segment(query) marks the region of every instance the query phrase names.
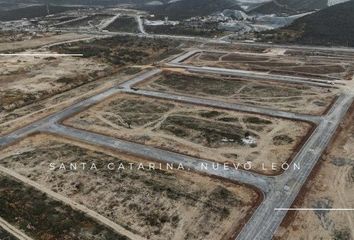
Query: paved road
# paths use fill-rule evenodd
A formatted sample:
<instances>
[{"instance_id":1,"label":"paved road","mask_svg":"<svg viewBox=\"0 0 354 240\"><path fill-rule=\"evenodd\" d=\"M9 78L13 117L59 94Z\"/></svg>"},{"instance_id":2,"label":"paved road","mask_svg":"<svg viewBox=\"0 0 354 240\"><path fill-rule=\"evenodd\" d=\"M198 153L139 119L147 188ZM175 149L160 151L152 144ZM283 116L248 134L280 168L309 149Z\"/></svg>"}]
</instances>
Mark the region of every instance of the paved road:
<instances>
[{"instance_id":1,"label":"paved road","mask_svg":"<svg viewBox=\"0 0 354 240\"><path fill-rule=\"evenodd\" d=\"M42 130L49 132L62 135L69 137L92 144L103 146L134 154L135 155L150 159L154 159L158 161L170 163L176 166L180 163L182 163L186 170L191 170L208 174L247 184L252 185L263 191L264 193L268 193L272 184L272 178L264 176L254 173L241 170L237 170L231 169L226 172L222 166L217 170L212 168L213 164L212 161L195 158L180 154L167 151L144 145L130 142L102 135L56 124L53 124ZM207 169L204 169L203 166L207 166Z\"/></svg>"},{"instance_id":2,"label":"paved road","mask_svg":"<svg viewBox=\"0 0 354 240\"><path fill-rule=\"evenodd\" d=\"M119 85L120 88L129 89L135 85L149 79L150 78L162 72L162 70L160 69L154 69L150 71L149 71L144 74L140 75L139 76L125 82Z\"/></svg>"},{"instance_id":3,"label":"paved road","mask_svg":"<svg viewBox=\"0 0 354 240\"><path fill-rule=\"evenodd\" d=\"M250 71L224 68L203 66L203 67L194 66L187 64L183 63L185 60L198 53L204 52L204 50L197 49L193 49L182 54L177 57L165 65L171 67L175 67L184 68L191 72L202 73L207 73L229 75L239 77L245 77L250 79L254 79L267 80L288 82L292 83L309 85L327 87L334 87L333 85L337 83L331 79L321 79L302 77L282 75L276 74L272 74L265 72ZM212 52L224 52L222 51L209 51Z\"/></svg>"},{"instance_id":4,"label":"paved road","mask_svg":"<svg viewBox=\"0 0 354 240\"><path fill-rule=\"evenodd\" d=\"M186 66L187 70L191 72L204 73L210 73L228 75L240 77L245 77L251 79L270 80L275 81L279 81L298 84L325 87L332 87L336 83L331 80L321 80L310 78L290 76L280 75L263 72L257 72L241 70L210 67L196 67Z\"/></svg>"},{"instance_id":5,"label":"paved road","mask_svg":"<svg viewBox=\"0 0 354 240\"><path fill-rule=\"evenodd\" d=\"M92 30L80 29L75 29L75 30L67 28L68 29L59 29L57 30L61 32L76 33L84 33L93 35L97 36L100 35L109 37L118 36L130 36L141 37L152 38L152 39L156 38L160 38L176 40L189 41L205 43L215 43L219 44L228 43L228 42L217 39L199 37L183 36L174 35L154 34L130 33L128 32L105 32Z\"/></svg>"},{"instance_id":6,"label":"paved road","mask_svg":"<svg viewBox=\"0 0 354 240\"><path fill-rule=\"evenodd\" d=\"M199 50L192 50L181 54L170 62L170 64L177 64L181 63L192 56L196 54L202 52ZM177 67L179 67L178 64Z\"/></svg>"},{"instance_id":7,"label":"paved road","mask_svg":"<svg viewBox=\"0 0 354 240\"><path fill-rule=\"evenodd\" d=\"M164 38L180 40L188 40L205 43L215 43L229 45L227 44L232 44L244 46L248 46L253 47L251 46L265 47L280 48L309 51L326 51L335 52L354 53L354 48L338 47L326 47L316 46L294 45L261 43L248 43L241 41L234 41L230 42L223 39L207 38L203 37L181 36L177 35L157 34L148 34L147 37L154 38ZM84 32L94 34L122 35L126 35L139 36L140 34L129 33L125 32L109 32L111 33L103 32L92 31L82 30L68 30L71 32ZM57 30L62 30L61 28Z\"/></svg>"},{"instance_id":8,"label":"paved road","mask_svg":"<svg viewBox=\"0 0 354 240\"><path fill-rule=\"evenodd\" d=\"M259 43L261 42L253 43L248 43L240 41L234 41L233 44L248 46L267 47L276 48L280 48L291 49L309 51L307 50L319 51L323 51L340 52L344 52L348 53L349 52L354 53L354 48L342 47L331 47L315 46L317 45L312 46L306 45L308 46L302 45L279 44L269 43Z\"/></svg>"},{"instance_id":9,"label":"paved road","mask_svg":"<svg viewBox=\"0 0 354 240\"><path fill-rule=\"evenodd\" d=\"M237 237L238 240L259 239L271 239L286 213L285 211L274 211L274 208L286 208L290 207L336 130L353 100L353 94L341 95L326 116L319 117L293 113L258 107L233 104L217 101L157 92L130 89L132 86L149 78L159 73L159 68L144 73L120 85L104 91L95 96L75 104L62 111L56 113L5 136L0 138L0 148L12 143L17 140L35 132L48 132L63 135L91 143L113 148L156 160L174 164L181 163L187 168L200 172L255 186L263 192L265 199L257 209L254 214ZM292 163L301 165L301 171L287 171L280 176L270 177L240 170L230 170L207 168L202 168L202 164L212 165L211 161L191 157L117 139L64 126L58 124L61 120L109 97L120 92L125 92L189 103L227 109L288 118L296 120L309 121L319 124L309 139L295 157ZM51 192L47 190L10 170L0 167L0 171L13 176L38 188L57 199L67 203L86 213L118 231L124 231L121 227L94 212ZM182 59L188 55L180 55L172 65L184 60ZM202 70L202 72L216 70L211 68ZM225 73L225 69L218 69L217 72ZM303 81L297 77L291 81ZM289 79L286 75L276 77ZM112 36L103 33L103 37ZM185 54L195 54L192 51ZM249 72L248 76L256 73ZM286 185L289 189L285 189Z\"/></svg>"},{"instance_id":10,"label":"paved road","mask_svg":"<svg viewBox=\"0 0 354 240\"><path fill-rule=\"evenodd\" d=\"M150 97L156 97L169 100L185 102L185 103L196 104L205 106L209 107L220 108L231 110L246 112L276 117L286 118L294 120L305 121L316 123L320 122L320 117L318 116L309 115L289 112L267 108L246 105L242 104L230 103L208 99L198 98L180 95L152 91L142 90L137 90L135 91L133 90L126 89L122 91L125 92L142 95Z\"/></svg>"},{"instance_id":11,"label":"paved road","mask_svg":"<svg viewBox=\"0 0 354 240\"><path fill-rule=\"evenodd\" d=\"M259 207L237 237L237 240L247 240L251 239L256 240L271 239L277 228L278 228L286 214L286 211L275 211L275 208L289 208L292 204L306 181L312 170L320 158L323 152L330 141L340 123L344 117L353 101L353 96L349 95L342 95L333 107L333 110L323 120L306 143L298 153L292 162L292 164L297 164L301 167L301 171L287 171L282 175L276 178L276 183L272 192L268 194L266 198ZM289 187L289 190L285 190L285 186Z\"/></svg>"},{"instance_id":12,"label":"paved road","mask_svg":"<svg viewBox=\"0 0 354 240\"><path fill-rule=\"evenodd\" d=\"M212 67L204 67L192 66L187 64L175 63L167 63L166 66L171 67L177 67L184 68L190 72L199 73L215 74L222 75L226 75L245 78L253 80L274 81L279 81L289 83L316 86L333 88L336 82L329 79L327 80L322 80L310 78L290 76L280 75L263 72L247 71L245 70L231 69Z\"/></svg>"}]
</instances>

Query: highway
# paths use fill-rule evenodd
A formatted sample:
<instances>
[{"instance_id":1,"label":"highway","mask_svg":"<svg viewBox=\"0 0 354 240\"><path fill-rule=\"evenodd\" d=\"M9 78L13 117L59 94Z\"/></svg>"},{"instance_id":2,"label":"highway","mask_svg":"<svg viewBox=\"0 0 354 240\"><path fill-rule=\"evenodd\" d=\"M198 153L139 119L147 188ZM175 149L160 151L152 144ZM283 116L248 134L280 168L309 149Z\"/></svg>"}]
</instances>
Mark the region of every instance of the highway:
<instances>
[{"instance_id":1,"label":"highway","mask_svg":"<svg viewBox=\"0 0 354 240\"><path fill-rule=\"evenodd\" d=\"M3 148L31 134L39 132L44 133L51 133L97 145L111 148L158 161L167 163L176 164L182 163L188 170L210 175L253 186L263 193L264 200L237 236L236 240L256 240L271 239L274 233L286 215L286 211L275 211L274 208L289 208L293 203L296 197L333 136L336 130L346 114L353 101L354 93L350 92L342 94L336 101L325 116L315 116L293 113L267 108L222 102L209 99L199 98L159 92L142 90L134 88L135 85L149 79L157 74L161 73L161 69L154 69L142 73L126 82L103 91L96 95L85 100L76 103L63 110L59 111L31 124L0 138L0 148ZM315 123L317 127L293 159L291 165L297 164L302 167L300 171L286 171L278 176L265 176L247 171L230 169L230 170L208 168L203 170L202 164L212 165L213 161L188 156L122 140L61 125L63 120L92 106L118 93L127 93L176 101L212 107L285 118L300 121L307 121ZM61 196L42 188L46 193L60 201L70 205L79 210L86 213L117 231L125 231L121 227L98 214ZM13 176L41 190L41 187L27 178L0 167L0 171ZM169 63L173 67L182 67L178 64L197 52L193 50L181 55ZM214 72L220 74L232 75L228 69L212 69L204 68L197 70L203 73ZM279 81L290 81L304 84L300 78L276 75ZM259 76L259 73L250 72L244 73L249 77ZM188 69L196 70L194 66L183 65ZM311 82L311 84L325 84L321 82Z\"/></svg>"}]
</instances>

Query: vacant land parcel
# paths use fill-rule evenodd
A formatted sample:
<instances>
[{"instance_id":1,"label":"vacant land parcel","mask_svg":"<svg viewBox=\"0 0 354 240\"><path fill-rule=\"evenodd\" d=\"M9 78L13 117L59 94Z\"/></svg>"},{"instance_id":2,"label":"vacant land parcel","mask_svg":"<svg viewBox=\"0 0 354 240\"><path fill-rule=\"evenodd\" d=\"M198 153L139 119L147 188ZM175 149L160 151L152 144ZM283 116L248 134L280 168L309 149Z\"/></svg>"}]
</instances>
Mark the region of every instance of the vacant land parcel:
<instances>
[{"instance_id":1,"label":"vacant land parcel","mask_svg":"<svg viewBox=\"0 0 354 240\"><path fill-rule=\"evenodd\" d=\"M339 57L335 58L324 56L305 56L300 54L288 53L285 51L273 51L269 50L268 52L259 53L233 52L201 52L186 60L185 63L200 66L218 67L225 68L269 73L274 74L280 74L294 76L339 80L345 79L352 80L354 69L353 60L346 57Z\"/></svg>"},{"instance_id":2,"label":"vacant land parcel","mask_svg":"<svg viewBox=\"0 0 354 240\"><path fill-rule=\"evenodd\" d=\"M171 55L179 53L180 52L176 49L179 45L180 41L161 39L156 39L128 36L117 36L110 38L100 39L89 41L65 44L60 46L54 47L53 50L61 53L74 54L83 54L85 57L98 59L104 62L108 62L117 66L129 64L133 65L136 64L152 64L155 62L161 61Z\"/></svg>"},{"instance_id":3,"label":"vacant land parcel","mask_svg":"<svg viewBox=\"0 0 354 240\"><path fill-rule=\"evenodd\" d=\"M223 76L211 75L190 74L170 71L166 71L162 74L157 76L148 81L144 82L136 87L149 90L197 96L234 103L240 103L268 107L286 111L314 114L320 114L324 113L334 99L336 94L334 89L330 89L323 87L317 87L293 84L281 84L269 81L265 82L259 81L245 80Z\"/></svg>"},{"instance_id":4,"label":"vacant land parcel","mask_svg":"<svg viewBox=\"0 0 354 240\"><path fill-rule=\"evenodd\" d=\"M102 151L93 146L62 139L54 136L38 135L28 138L2 151L0 164L30 178L40 184L79 203L84 205L122 226L128 231L147 239L163 240L168 239L204 239L208 240L227 239L234 235L236 230L242 225L260 199L258 193L250 188L232 183L225 182L196 174L188 171L168 170L158 167L154 170L147 168L151 163L146 160L107 150ZM70 164L77 164L77 170L70 169ZM114 164L114 170L108 170L108 164ZM96 164L97 170L91 169L92 164ZM137 169L140 164L144 165L145 169ZM50 164L56 167L54 171L50 170ZM82 163L86 164L87 168L80 167ZM65 165L66 171L60 166ZM122 164L126 169L119 168ZM134 165L130 168L130 164Z\"/></svg>"},{"instance_id":5,"label":"vacant land parcel","mask_svg":"<svg viewBox=\"0 0 354 240\"><path fill-rule=\"evenodd\" d=\"M223 162L227 162L243 164L249 161L253 162L255 169L267 173L274 173L269 168L265 170L261 168L263 163L268 167L273 163L281 164L288 161L293 151L310 129L309 125L305 123L256 115L197 106L128 94L119 94L65 121L64 123L75 127L108 135L185 154Z\"/></svg>"},{"instance_id":6,"label":"vacant land parcel","mask_svg":"<svg viewBox=\"0 0 354 240\"><path fill-rule=\"evenodd\" d=\"M127 240L129 239L119 234L108 228L104 227L81 213L62 203L48 197L42 192L24 184L6 175L0 174L0 215L3 219L28 235L34 239L106 239ZM13 239L7 237L4 232L0 228L0 235L5 237L0 239Z\"/></svg>"},{"instance_id":7,"label":"vacant land parcel","mask_svg":"<svg viewBox=\"0 0 354 240\"><path fill-rule=\"evenodd\" d=\"M31 56L4 56L0 58L0 134L9 130L9 126L5 126L7 122L12 121L20 117L39 110L45 107L38 103L46 99L62 93L64 93L95 80L100 77L112 72L112 68L108 65L98 63L90 59L67 57L63 58L59 57ZM56 101L56 105L60 101ZM31 104L38 104L34 106Z\"/></svg>"},{"instance_id":8,"label":"vacant land parcel","mask_svg":"<svg viewBox=\"0 0 354 240\"><path fill-rule=\"evenodd\" d=\"M106 21L113 17L113 15L105 14L97 14L93 15L82 18L75 20L70 21L70 22L57 25L58 27L71 28L82 28L86 29L93 28L97 28L101 25Z\"/></svg>"},{"instance_id":9,"label":"vacant land parcel","mask_svg":"<svg viewBox=\"0 0 354 240\"><path fill-rule=\"evenodd\" d=\"M301 196L295 203L294 207L301 208L334 208L354 208L354 151L353 147L354 143L354 127L353 123L354 115L352 112L347 118L345 123L337 134L336 138L323 157L314 173L307 183ZM354 211L338 211L319 210L315 211L304 211L293 213L288 217L279 230L275 239L343 239L347 240L354 238L354 226L353 221L354 215Z\"/></svg>"}]
</instances>

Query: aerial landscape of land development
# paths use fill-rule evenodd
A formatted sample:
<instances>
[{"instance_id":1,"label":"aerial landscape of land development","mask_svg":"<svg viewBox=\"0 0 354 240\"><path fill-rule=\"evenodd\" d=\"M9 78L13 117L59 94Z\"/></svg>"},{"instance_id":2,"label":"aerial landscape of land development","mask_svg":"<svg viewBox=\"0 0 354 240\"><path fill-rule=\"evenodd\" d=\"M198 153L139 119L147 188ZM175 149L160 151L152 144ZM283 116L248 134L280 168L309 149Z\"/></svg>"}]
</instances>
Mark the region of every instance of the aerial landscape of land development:
<instances>
[{"instance_id":1,"label":"aerial landscape of land development","mask_svg":"<svg viewBox=\"0 0 354 240\"><path fill-rule=\"evenodd\" d=\"M271 240L354 240L354 0L336 0L22 0L0 0L0 240Z\"/></svg>"}]
</instances>

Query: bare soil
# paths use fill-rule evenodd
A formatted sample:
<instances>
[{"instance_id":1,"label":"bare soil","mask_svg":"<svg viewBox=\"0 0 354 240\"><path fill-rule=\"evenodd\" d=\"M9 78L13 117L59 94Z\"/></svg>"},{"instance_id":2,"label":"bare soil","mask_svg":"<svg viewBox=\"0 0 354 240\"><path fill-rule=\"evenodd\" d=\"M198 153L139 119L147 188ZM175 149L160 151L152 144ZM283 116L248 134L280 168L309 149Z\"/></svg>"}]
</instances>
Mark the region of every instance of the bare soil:
<instances>
[{"instance_id":1,"label":"bare soil","mask_svg":"<svg viewBox=\"0 0 354 240\"><path fill-rule=\"evenodd\" d=\"M302 191L302 195L298 198L293 207L298 208L354 208L354 145L354 124L353 126L354 113L352 112L347 118L341 129L337 134L335 139L327 150L325 155L323 156L316 169ZM292 212L285 220L275 236L275 239L336 239L349 240L354 238L354 215L353 211L308 211L304 212Z\"/></svg>"},{"instance_id":2,"label":"bare soil","mask_svg":"<svg viewBox=\"0 0 354 240\"><path fill-rule=\"evenodd\" d=\"M203 52L195 55L185 61L186 63L198 66L203 66L218 67L251 71L256 71L295 76L299 76L313 78L320 78L338 80L346 79L347 80L351 80L353 76L353 60L344 56L344 57L331 58L323 56L286 55L285 52L278 49L271 49L261 53L247 52L232 52L220 54L220 55L216 62L215 55L218 53Z\"/></svg>"},{"instance_id":3,"label":"bare soil","mask_svg":"<svg viewBox=\"0 0 354 240\"><path fill-rule=\"evenodd\" d=\"M36 38L36 37L27 38L21 39L23 41L13 41L0 43L0 52L9 51L18 51L24 49L35 48L40 47L44 45L50 44L67 41L72 40L86 38L90 35L72 33L68 33L66 34L52 34L48 36Z\"/></svg>"},{"instance_id":4,"label":"bare soil","mask_svg":"<svg viewBox=\"0 0 354 240\"><path fill-rule=\"evenodd\" d=\"M54 78L61 79L62 77L53 75L46 79L48 88L46 91L38 91L37 87L43 86L43 82L39 80L33 81L27 85L27 81L32 80L24 78L28 74L34 79L41 74L42 69L38 69L38 75L33 75L30 69L28 73L17 74L9 74L8 77L18 76L17 85L8 83L7 87L0 91L6 95L10 92L17 93L13 95L7 95L6 100L13 106L9 109L5 109L5 104L1 103L0 108L3 108L0 112L0 135L6 134L14 130L62 109L71 105L76 101L82 100L129 79L139 72L140 68L132 68L112 69L111 76L102 78L98 76L94 78L88 77L86 80L81 74L81 83L75 81L73 74L73 79L72 83L58 83ZM80 64L80 61L71 62L72 66L68 70L72 69L74 75L77 68L77 70L81 68L75 64ZM70 71L66 72L56 69L55 72L65 75L70 74ZM32 99L25 101L22 100L26 95L34 97ZM48 66L53 65L53 62L49 61ZM18 85L21 89L16 89ZM0 85L3 83L0 79ZM29 86L32 88L26 90ZM11 96L17 98L9 98Z\"/></svg>"},{"instance_id":5,"label":"bare soil","mask_svg":"<svg viewBox=\"0 0 354 240\"><path fill-rule=\"evenodd\" d=\"M225 102L240 103L273 108L286 111L318 115L323 114L328 108L336 97L337 90L333 89L292 84L281 84L269 81L265 82L239 79L214 75L201 75L169 71L165 71L162 75L156 77L137 86L139 88L156 91L183 94L191 96L198 96L210 99L220 100Z\"/></svg>"},{"instance_id":6,"label":"bare soil","mask_svg":"<svg viewBox=\"0 0 354 240\"><path fill-rule=\"evenodd\" d=\"M173 170L158 167L154 170L148 168L152 162L142 159L111 151L107 149L103 150L93 146L53 136L41 135L35 135L19 142L2 151L0 164L16 171L50 189L86 206L122 226L126 229L147 239L154 239L158 240L173 239L177 240L188 239L213 240L230 238L249 215L259 200L259 194L250 188L236 184L198 175L189 171ZM88 164L86 169L79 167L75 170L70 170L70 164L76 164L80 167L82 162ZM107 170L108 163L115 163L115 170ZM92 162L96 164L97 170L90 169ZM55 170L50 170L50 164L54 164ZM60 168L61 164L65 165L66 171ZM144 169L137 168L139 164L144 165ZM118 169L121 163L126 169ZM129 168L130 164L134 164L132 169Z\"/></svg>"},{"instance_id":7,"label":"bare soil","mask_svg":"<svg viewBox=\"0 0 354 240\"><path fill-rule=\"evenodd\" d=\"M270 174L278 173L279 169L273 170L269 168L272 163L280 165L288 161L293 152L310 129L310 125L306 123L296 122L288 120L256 115L197 106L134 95L119 94L68 119L63 123L74 127L104 134L185 154L221 162L227 162L243 164L247 162L252 162L255 171Z\"/></svg>"},{"instance_id":8,"label":"bare soil","mask_svg":"<svg viewBox=\"0 0 354 240\"><path fill-rule=\"evenodd\" d=\"M6 175L0 174L0 192L1 196L0 203L0 214L7 222L34 239L105 239L128 240L128 238L117 233L110 229L99 224L80 212L76 211L62 203L48 197L43 193ZM0 229L0 236L8 237L4 232ZM0 238L3 239L13 239L11 238Z\"/></svg>"}]
</instances>

